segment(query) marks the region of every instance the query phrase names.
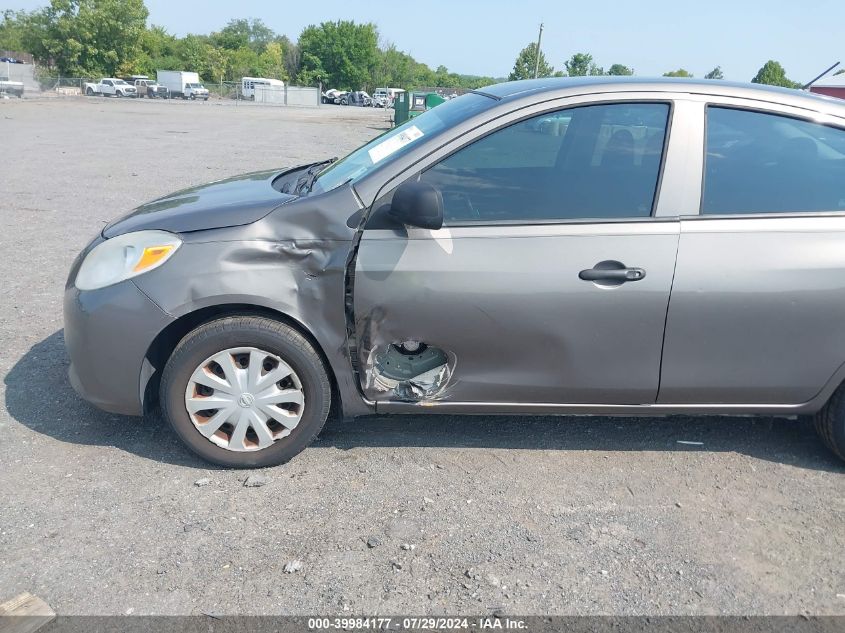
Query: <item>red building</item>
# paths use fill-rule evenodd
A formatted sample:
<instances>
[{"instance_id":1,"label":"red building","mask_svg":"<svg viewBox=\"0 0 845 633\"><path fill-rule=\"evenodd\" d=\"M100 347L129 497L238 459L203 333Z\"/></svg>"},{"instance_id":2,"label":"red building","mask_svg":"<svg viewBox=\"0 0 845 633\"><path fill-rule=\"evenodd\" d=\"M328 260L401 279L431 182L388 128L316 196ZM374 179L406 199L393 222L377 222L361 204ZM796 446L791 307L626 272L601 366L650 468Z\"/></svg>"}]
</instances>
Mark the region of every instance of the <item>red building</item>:
<instances>
[{"instance_id":1,"label":"red building","mask_svg":"<svg viewBox=\"0 0 845 633\"><path fill-rule=\"evenodd\" d=\"M810 88L810 92L845 99L845 73L826 77L813 84Z\"/></svg>"}]
</instances>

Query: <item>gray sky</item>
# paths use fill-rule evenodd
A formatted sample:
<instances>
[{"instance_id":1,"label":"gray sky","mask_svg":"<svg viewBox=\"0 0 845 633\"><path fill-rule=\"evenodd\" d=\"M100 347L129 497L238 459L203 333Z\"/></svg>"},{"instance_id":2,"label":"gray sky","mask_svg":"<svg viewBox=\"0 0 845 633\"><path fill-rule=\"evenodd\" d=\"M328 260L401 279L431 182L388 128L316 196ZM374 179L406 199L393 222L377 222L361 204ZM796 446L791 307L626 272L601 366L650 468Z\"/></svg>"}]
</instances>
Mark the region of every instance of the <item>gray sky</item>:
<instances>
[{"instance_id":1,"label":"gray sky","mask_svg":"<svg viewBox=\"0 0 845 633\"><path fill-rule=\"evenodd\" d=\"M539 23L544 21L543 48L549 62L559 69L574 52L589 52L604 68L618 62L634 68L639 76L659 75L682 66L699 77L720 64L727 80L749 81L767 59L780 60L792 80L808 81L835 61L845 61L845 0L815 0L805 3L780 0L709 0L702 2L643 0L636 2L571 2L528 0L423 0L396 2L381 1L325 0L302 2L271 0L209 0L201 3L178 0L146 0L151 22L179 35L216 31L233 18L259 18L276 31L295 39L305 26L327 20L350 19L377 23L381 37L434 68L441 64L458 73L507 76L520 49L536 37ZM30 9L44 5L46 0L6 0L5 7Z\"/></svg>"}]
</instances>

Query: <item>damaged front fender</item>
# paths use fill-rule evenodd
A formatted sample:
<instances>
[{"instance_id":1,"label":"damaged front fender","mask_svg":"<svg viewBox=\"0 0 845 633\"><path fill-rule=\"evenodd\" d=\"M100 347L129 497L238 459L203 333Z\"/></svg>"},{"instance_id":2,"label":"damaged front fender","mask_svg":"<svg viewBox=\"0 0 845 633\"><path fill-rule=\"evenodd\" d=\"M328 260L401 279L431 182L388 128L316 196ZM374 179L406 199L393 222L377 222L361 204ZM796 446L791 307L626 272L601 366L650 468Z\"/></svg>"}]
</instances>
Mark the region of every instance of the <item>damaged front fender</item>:
<instances>
[{"instance_id":1,"label":"damaged front fender","mask_svg":"<svg viewBox=\"0 0 845 633\"><path fill-rule=\"evenodd\" d=\"M178 319L209 306L254 305L280 313L297 323L311 335L321 349L335 378L345 416L351 417L373 413L373 408L364 399L350 366L346 336L347 331L344 298L346 268L354 233L346 224L349 216L360 208L351 190L340 190L312 199L304 198L289 204L252 225L184 234L182 246L167 264L135 279L137 286L164 311Z\"/></svg>"}]
</instances>

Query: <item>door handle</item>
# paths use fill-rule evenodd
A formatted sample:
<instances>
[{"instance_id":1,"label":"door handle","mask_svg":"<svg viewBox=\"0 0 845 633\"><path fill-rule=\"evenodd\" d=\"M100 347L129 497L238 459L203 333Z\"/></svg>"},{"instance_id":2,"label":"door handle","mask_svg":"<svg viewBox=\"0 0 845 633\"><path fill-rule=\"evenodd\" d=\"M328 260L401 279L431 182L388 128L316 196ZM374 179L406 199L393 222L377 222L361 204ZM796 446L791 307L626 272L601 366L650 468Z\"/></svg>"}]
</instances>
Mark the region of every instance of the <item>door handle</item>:
<instances>
[{"instance_id":1,"label":"door handle","mask_svg":"<svg viewBox=\"0 0 845 633\"><path fill-rule=\"evenodd\" d=\"M605 281L614 282L618 284L633 281L638 281L642 279L646 276L646 271L641 268L603 268L597 267L580 271L579 278L586 281Z\"/></svg>"}]
</instances>

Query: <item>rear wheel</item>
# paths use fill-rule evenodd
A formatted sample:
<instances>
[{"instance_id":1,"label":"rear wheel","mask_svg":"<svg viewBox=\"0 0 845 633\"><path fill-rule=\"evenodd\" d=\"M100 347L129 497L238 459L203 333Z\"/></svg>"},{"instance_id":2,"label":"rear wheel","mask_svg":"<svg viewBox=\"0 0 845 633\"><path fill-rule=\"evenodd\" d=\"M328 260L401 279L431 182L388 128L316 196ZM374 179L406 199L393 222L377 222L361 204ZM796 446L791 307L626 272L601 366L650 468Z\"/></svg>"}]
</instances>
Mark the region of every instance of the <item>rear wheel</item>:
<instances>
[{"instance_id":1,"label":"rear wheel","mask_svg":"<svg viewBox=\"0 0 845 633\"><path fill-rule=\"evenodd\" d=\"M814 425L817 432L826 445L841 459L845 460L845 384L840 386L823 408L814 416Z\"/></svg>"},{"instance_id":2,"label":"rear wheel","mask_svg":"<svg viewBox=\"0 0 845 633\"><path fill-rule=\"evenodd\" d=\"M311 344L296 330L275 320L253 316L238 316L224 318L207 323L190 332L179 343L165 366L161 384L161 407L165 417L188 447L204 459L223 466L238 468L264 467L287 462L312 442L324 425L330 407L331 389L325 367Z\"/></svg>"},{"instance_id":3,"label":"rear wheel","mask_svg":"<svg viewBox=\"0 0 845 633\"><path fill-rule=\"evenodd\" d=\"M93 96L94 94L94 92L92 88L88 87L86 90L86 95L89 96Z\"/></svg>"}]
</instances>

